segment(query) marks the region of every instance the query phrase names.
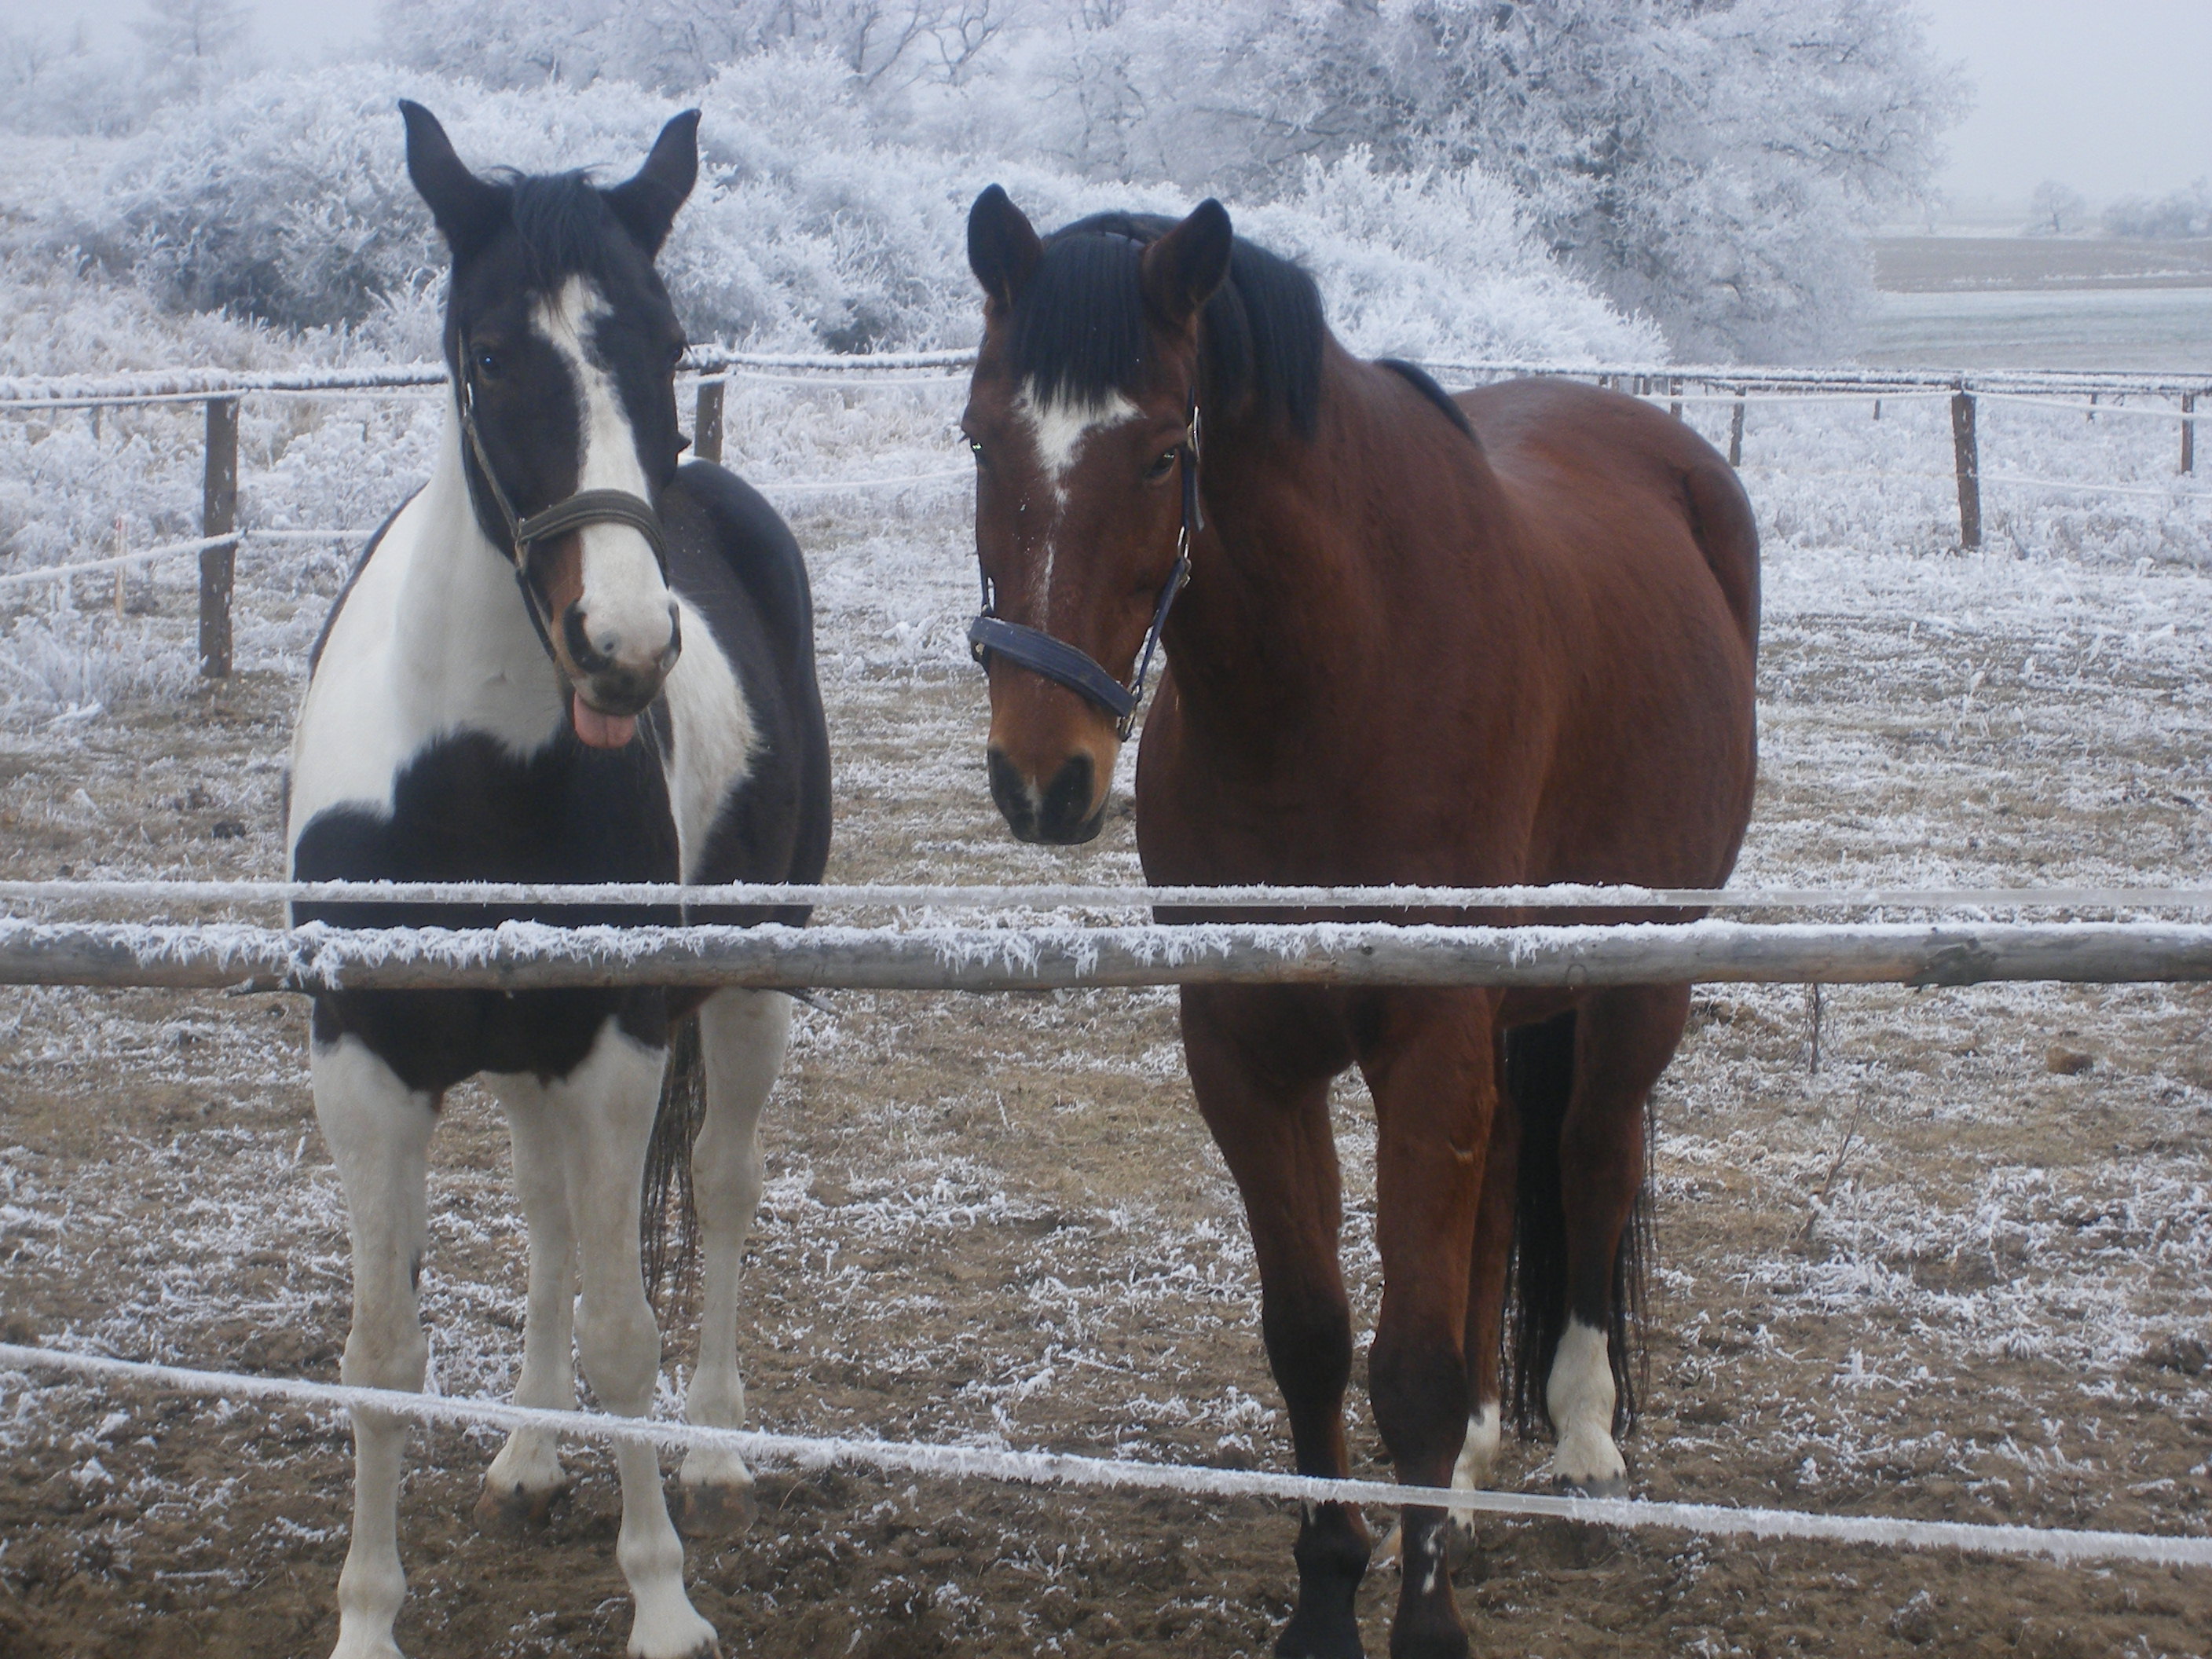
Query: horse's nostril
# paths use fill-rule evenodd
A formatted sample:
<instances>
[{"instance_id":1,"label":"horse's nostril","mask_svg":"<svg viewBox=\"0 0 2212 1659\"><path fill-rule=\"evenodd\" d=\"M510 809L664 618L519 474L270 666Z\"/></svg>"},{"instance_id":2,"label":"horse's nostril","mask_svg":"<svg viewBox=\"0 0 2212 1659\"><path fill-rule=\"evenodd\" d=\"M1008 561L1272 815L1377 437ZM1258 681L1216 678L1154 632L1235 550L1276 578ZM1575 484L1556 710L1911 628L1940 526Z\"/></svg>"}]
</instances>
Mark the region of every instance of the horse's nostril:
<instances>
[{"instance_id":1,"label":"horse's nostril","mask_svg":"<svg viewBox=\"0 0 2212 1659\"><path fill-rule=\"evenodd\" d=\"M615 654L612 647L618 644L618 640L609 640L609 648L604 649L592 639L586 627L580 606L571 606L562 620L562 641L575 668L586 674L599 674L614 666Z\"/></svg>"}]
</instances>

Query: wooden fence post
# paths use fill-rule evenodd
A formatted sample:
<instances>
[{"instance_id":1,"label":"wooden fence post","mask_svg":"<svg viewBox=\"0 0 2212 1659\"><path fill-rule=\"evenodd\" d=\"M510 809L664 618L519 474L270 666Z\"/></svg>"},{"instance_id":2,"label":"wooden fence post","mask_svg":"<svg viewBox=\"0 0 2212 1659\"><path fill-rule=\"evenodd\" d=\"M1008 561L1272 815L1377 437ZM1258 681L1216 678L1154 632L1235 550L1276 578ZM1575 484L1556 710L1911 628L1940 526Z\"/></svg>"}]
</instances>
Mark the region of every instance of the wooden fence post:
<instances>
[{"instance_id":1,"label":"wooden fence post","mask_svg":"<svg viewBox=\"0 0 2212 1659\"><path fill-rule=\"evenodd\" d=\"M2181 422L2180 472L2184 474L2194 473L2194 421L2189 417L2196 408L2196 393L2185 393L2181 399L2181 407L2185 418Z\"/></svg>"},{"instance_id":2,"label":"wooden fence post","mask_svg":"<svg viewBox=\"0 0 2212 1659\"><path fill-rule=\"evenodd\" d=\"M1740 467L1741 458L1746 404L1743 398L1740 395L1734 404L1731 416L1729 452L1729 463L1733 467Z\"/></svg>"},{"instance_id":3,"label":"wooden fence post","mask_svg":"<svg viewBox=\"0 0 2212 1659\"><path fill-rule=\"evenodd\" d=\"M1975 398L1963 388L1954 394L1951 407L1960 525L1960 546L1964 550L1978 550L1981 545L1981 524Z\"/></svg>"},{"instance_id":4,"label":"wooden fence post","mask_svg":"<svg viewBox=\"0 0 2212 1659\"><path fill-rule=\"evenodd\" d=\"M207 538L229 535L236 528L239 399L235 396L208 399L206 405L205 446L202 536ZM227 678L233 670L232 596L234 588L236 543L233 541L201 550L198 637L201 672L206 678Z\"/></svg>"},{"instance_id":5,"label":"wooden fence post","mask_svg":"<svg viewBox=\"0 0 2212 1659\"><path fill-rule=\"evenodd\" d=\"M723 417L726 382L720 379L702 379L697 387L692 453L696 459L720 465L723 458Z\"/></svg>"},{"instance_id":6,"label":"wooden fence post","mask_svg":"<svg viewBox=\"0 0 2212 1659\"><path fill-rule=\"evenodd\" d=\"M1669 377L1668 390L1671 398L1674 399L1669 403L1669 416L1680 420L1682 411L1682 404L1679 400L1682 389L1682 380L1680 376Z\"/></svg>"}]
</instances>

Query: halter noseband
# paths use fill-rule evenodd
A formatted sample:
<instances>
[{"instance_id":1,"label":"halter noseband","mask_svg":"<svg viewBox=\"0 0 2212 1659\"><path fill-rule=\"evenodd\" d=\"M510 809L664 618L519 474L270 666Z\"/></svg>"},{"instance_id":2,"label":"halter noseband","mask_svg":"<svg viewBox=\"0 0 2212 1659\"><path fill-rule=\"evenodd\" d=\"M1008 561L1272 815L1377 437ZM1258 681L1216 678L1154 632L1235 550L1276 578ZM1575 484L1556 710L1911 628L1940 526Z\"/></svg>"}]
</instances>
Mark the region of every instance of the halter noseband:
<instances>
[{"instance_id":1,"label":"halter noseband","mask_svg":"<svg viewBox=\"0 0 2212 1659\"><path fill-rule=\"evenodd\" d=\"M988 574L981 577L982 611L967 633L972 657L982 665L995 653L1086 698L1115 717L1118 738L1126 744L1133 733L1150 665L1174 599L1190 578L1190 538L1204 528L1198 477L1203 434L1194 385L1188 398L1186 438L1176 449L1182 476L1182 515L1177 533L1176 560L1159 595L1132 682L1125 685L1087 653L1038 629L999 619L994 614L994 594Z\"/></svg>"},{"instance_id":2,"label":"halter noseband","mask_svg":"<svg viewBox=\"0 0 2212 1659\"><path fill-rule=\"evenodd\" d=\"M549 657L556 657L551 625L538 592L528 577L527 562L531 547L538 541L595 523L622 524L639 532L652 550L665 586L669 579L669 554L664 526L653 503L632 493L607 488L580 491L527 518L518 515L490 461L476 419L473 383L465 366L456 377L459 414L463 432L490 498L507 531L509 556L531 619Z\"/></svg>"}]
</instances>

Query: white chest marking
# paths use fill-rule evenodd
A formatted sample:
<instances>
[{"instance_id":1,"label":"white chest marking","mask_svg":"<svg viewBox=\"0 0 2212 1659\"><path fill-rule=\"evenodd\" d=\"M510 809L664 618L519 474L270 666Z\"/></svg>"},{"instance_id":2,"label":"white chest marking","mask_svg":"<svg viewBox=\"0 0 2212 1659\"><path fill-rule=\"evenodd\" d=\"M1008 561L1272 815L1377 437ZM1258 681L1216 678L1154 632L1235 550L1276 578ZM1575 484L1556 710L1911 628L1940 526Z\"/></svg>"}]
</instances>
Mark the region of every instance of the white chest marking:
<instances>
[{"instance_id":1,"label":"white chest marking","mask_svg":"<svg viewBox=\"0 0 2212 1659\"><path fill-rule=\"evenodd\" d=\"M483 538L466 495L457 423L449 419L436 472L394 521L344 599L307 693L294 741L288 843L320 811L345 804L389 815L397 775L412 757L442 735L464 729L488 733L518 758L551 741L565 718L566 692L527 618L507 557Z\"/></svg>"}]
</instances>

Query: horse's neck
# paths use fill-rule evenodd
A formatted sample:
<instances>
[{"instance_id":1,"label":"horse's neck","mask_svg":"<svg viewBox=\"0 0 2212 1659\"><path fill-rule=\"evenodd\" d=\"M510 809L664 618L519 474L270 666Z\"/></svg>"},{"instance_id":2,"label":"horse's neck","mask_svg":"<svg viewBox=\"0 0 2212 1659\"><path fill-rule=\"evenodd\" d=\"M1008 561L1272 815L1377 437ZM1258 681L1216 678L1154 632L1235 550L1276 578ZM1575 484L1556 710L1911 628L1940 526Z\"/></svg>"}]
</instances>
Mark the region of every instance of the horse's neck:
<instances>
[{"instance_id":1,"label":"horse's neck","mask_svg":"<svg viewBox=\"0 0 2212 1659\"><path fill-rule=\"evenodd\" d=\"M1208 527L1194 548L1191 583L1172 612L1167 644L1185 720L1209 731L1228 751L1249 754L1301 741L1297 727L1306 714L1326 719L1352 680L1367 673L1391 647L1400 582L1382 567L1407 555L1397 515L1406 513L1419 483L1388 434L1372 430L1371 388L1353 382L1364 371L1332 343L1325 365L1321 416L1312 441L1286 438L1279 420L1255 420L1210 429L1203 465ZM1386 475L1395 466L1408 475L1398 480Z\"/></svg>"},{"instance_id":2,"label":"horse's neck","mask_svg":"<svg viewBox=\"0 0 2212 1659\"><path fill-rule=\"evenodd\" d=\"M562 714L561 684L529 617L508 555L486 539L473 507L463 465L459 419L449 412L438 466L411 510L407 563L398 595L392 659L403 698L435 700L441 708L423 711L434 726L485 726L505 736L541 726L547 736Z\"/></svg>"}]
</instances>

